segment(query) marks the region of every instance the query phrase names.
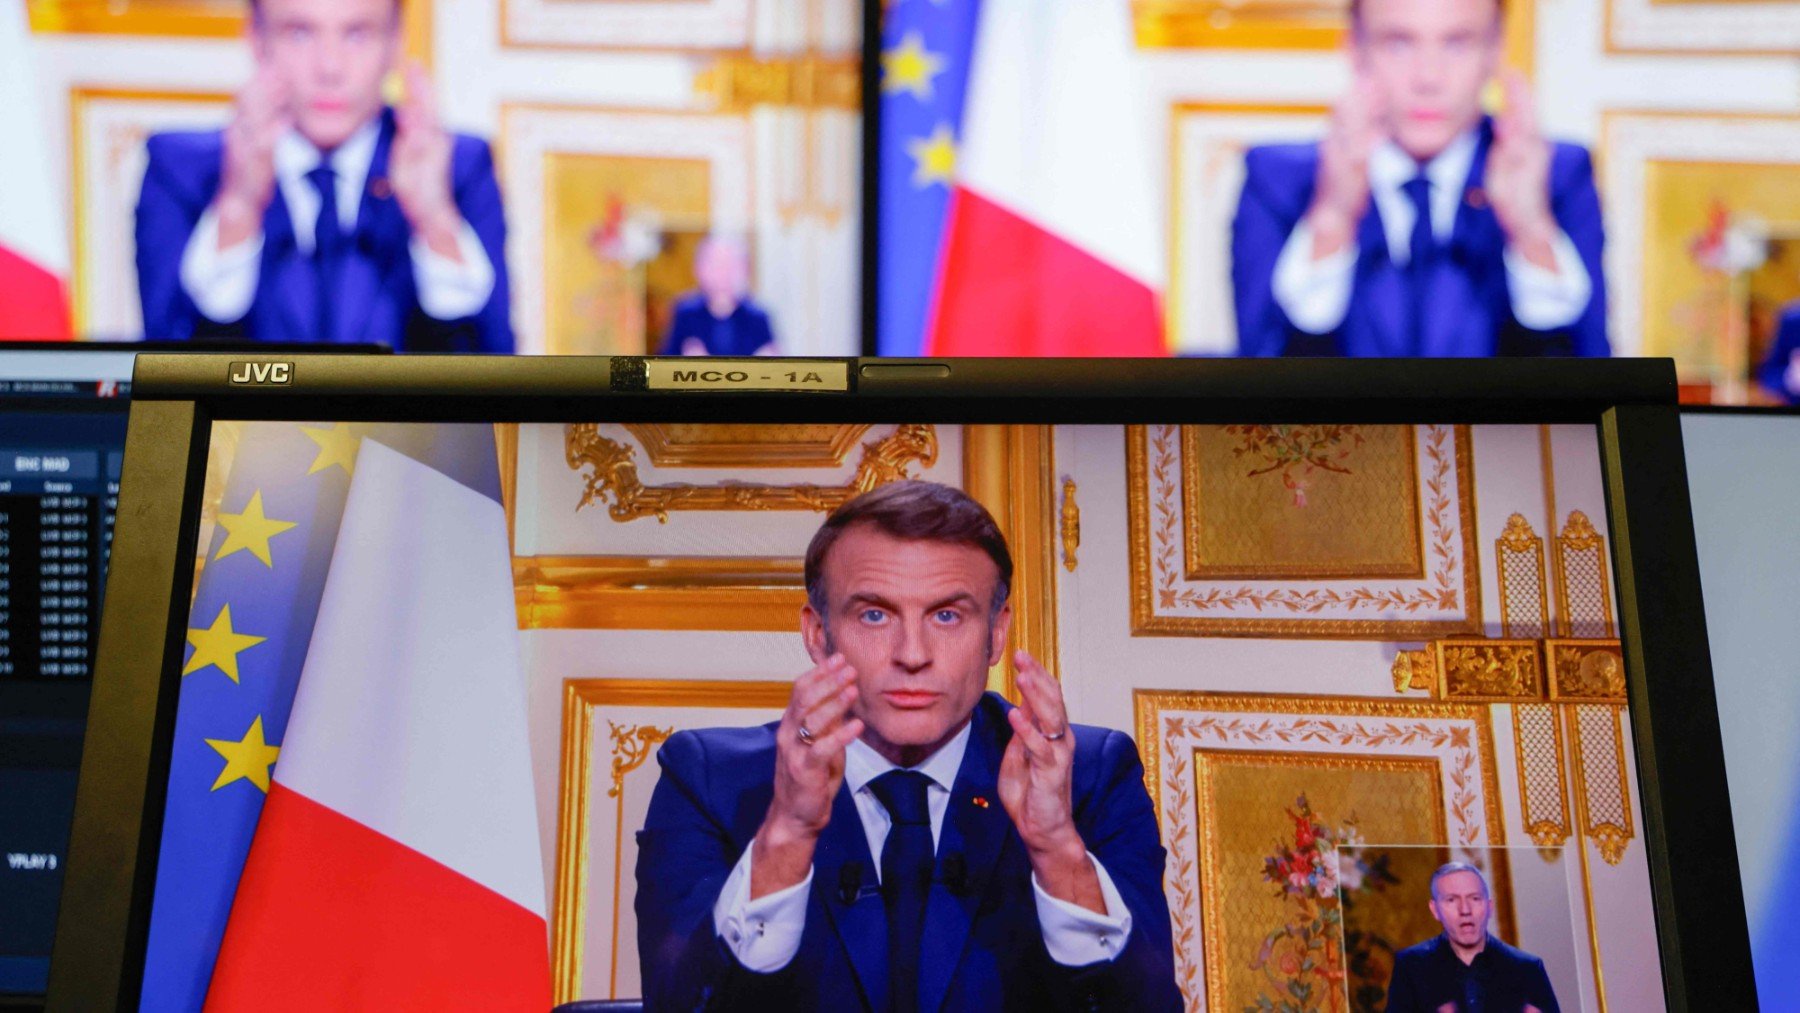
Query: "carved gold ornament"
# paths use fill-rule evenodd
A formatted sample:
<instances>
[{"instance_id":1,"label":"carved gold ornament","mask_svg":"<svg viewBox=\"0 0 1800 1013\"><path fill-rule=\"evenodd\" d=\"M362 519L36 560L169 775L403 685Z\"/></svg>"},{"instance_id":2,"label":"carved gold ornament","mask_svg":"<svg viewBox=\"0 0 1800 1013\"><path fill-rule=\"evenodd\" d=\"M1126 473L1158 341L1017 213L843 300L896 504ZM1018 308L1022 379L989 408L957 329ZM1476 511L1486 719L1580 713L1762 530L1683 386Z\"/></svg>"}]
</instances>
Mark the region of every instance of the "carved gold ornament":
<instances>
[{"instance_id":1,"label":"carved gold ornament","mask_svg":"<svg viewBox=\"0 0 1800 1013\"><path fill-rule=\"evenodd\" d=\"M1472 640L1445 640L1436 643L1440 697L1447 700L1493 702L1541 699L1543 692L1543 679L1538 646L1534 641Z\"/></svg>"},{"instance_id":2,"label":"carved gold ornament","mask_svg":"<svg viewBox=\"0 0 1800 1013\"><path fill-rule=\"evenodd\" d=\"M1627 694L1624 665L1617 641L1572 641L1551 640L1545 642L1551 665L1550 698L1556 701L1622 704L1626 702Z\"/></svg>"},{"instance_id":3,"label":"carved gold ornament","mask_svg":"<svg viewBox=\"0 0 1800 1013\"><path fill-rule=\"evenodd\" d=\"M1502 635L1508 637L1541 637L1549 634L1547 588L1543 542L1522 514L1514 513L1509 518L1502 534L1496 541L1497 570L1500 592Z\"/></svg>"},{"instance_id":4,"label":"carved gold ornament","mask_svg":"<svg viewBox=\"0 0 1800 1013\"><path fill-rule=\"evenodd\" d=\"M1073 478L1064 475L1062 482L1063 499L1061 508L1060 529L1064 557L1063 564L1066 570L1071 573L1076 571L1078 564L1077 552L1081 538L1080 510L1076 500L1077 485Z\"/></svg>"},{"instance_id":5,"label":"carved gold ornament","mask_svg":"<svg viewBox=\"0 0 1800 1013\"><path fill-rule=\"evenodd\" d=\"M598 502L608 503L608 516L621 523L652 515L665 524L671 511L802 510L826 513L861 493L890 482L913 477L911 465L929 468L937 461L938 443L934 426L915 424L900 425L889 437L864 443L862 457L850 483L844 486L727 484L704 486L685 484L647 485L640 479L635 447L602 435L599 423L570 424L565 440L566 459L571 470L582 471L585 487L577 511Z\"/></svg>"}]
</instances>

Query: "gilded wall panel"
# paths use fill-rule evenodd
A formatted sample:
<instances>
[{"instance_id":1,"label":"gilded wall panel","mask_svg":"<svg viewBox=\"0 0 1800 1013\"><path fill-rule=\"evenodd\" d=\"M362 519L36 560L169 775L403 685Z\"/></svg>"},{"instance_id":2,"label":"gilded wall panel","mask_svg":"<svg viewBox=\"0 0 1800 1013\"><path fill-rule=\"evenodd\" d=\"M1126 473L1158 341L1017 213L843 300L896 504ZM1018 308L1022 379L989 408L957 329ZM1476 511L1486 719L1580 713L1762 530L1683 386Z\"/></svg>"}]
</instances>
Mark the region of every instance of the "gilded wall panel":
<instances>
[{"instance_id":1,"label":"gilded wall panel","mask_svg":"<svg viewBox=\"0 0 1800 1013\"><path fill-rule=\"evenodd\" d=\"M1472 454L1466 427L1318 427L1296 426L1216 427L1198 435L1175 425L1126 428L1133 628L1136 635L1307 636L1396 640L1481 632L1479 565L1474 545ZM1348 527L1362 530L1346 551L1322 565L1309 558L1308 545L1341 534ZM1352 473L1373 463L1369 476Z\"/></svg>"}]
</instances>

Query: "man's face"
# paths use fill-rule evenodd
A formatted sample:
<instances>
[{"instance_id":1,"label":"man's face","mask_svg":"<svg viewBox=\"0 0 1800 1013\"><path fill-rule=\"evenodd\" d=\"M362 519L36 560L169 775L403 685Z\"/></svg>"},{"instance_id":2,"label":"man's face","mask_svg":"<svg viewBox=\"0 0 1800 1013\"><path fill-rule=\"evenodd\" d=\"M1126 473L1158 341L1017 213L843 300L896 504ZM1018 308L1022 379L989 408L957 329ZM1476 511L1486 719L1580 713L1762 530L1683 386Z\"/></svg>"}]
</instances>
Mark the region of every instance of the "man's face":
<instances>
[{"instance_id":1,"label":"man's face","mask_svg":"<svg viewBox=\"0 0 1800 1013\"><path fill-rule=\"evenodd\" d=\"M333 150L378 113L382 103L381 83L393 65L399 49L399 13L397 0L260 0L259 16L253 21L253 48L258 64L273 69L289 87L291 115L299 132L320 149Z\"/></svg>"},{"instance_id":2,"label":"man's face","mask_svg":"<svg viewBox=\"0 0 1800 1013\"><path fill-rule=\"evenodd\" d=\"M819 663L835 651L842 653L856 673L858 696L852 712L865 723L864 741L890 760L909 767L923 760L962 729L985 688L988 668L1001 658L1010 616L1009 604L989 622L999 568L983 550L969 545L895 538L868 524L856 524L843 531L824 559L821 572L827 605L823 616L809 604L803 612L803 633L810 656Z\"/></svg>"},{"instance_id":3,"label":"man's face","mask_svg":"<svg viewBox=\"0 0 1800 1013\"><path fill-rule=\"evenodd\" d=\"M1354 55L1358 71L1370 79L1385 115L1388 133L1406 153L1421 161L1433 158L1480 118L1482 91L1498 68L1502 45L1499 5L1495 0L1363 0L1359 26L1354 37Z\"/></svg>"},{"instance_id":4,"label":"man's face","mask_svg":"<svg viewBox=\"0 0 1800 1013\"><path fill-rule=\"evenodd\" d=\"M1485 940L1487 929L1490 902L1481 878L1473 872L1459 871L1447 875L1438 880L1430 906L1433 915L1443 927L1446 934L1454 944L1465 947L1475 947Z\"/></svg>"},{"instance_id":5,"label":"man's face","mask_svg":"<svg viewBox=\"0 0 1800 1013\"><path fill-rule=\"evenodd\" d=\"M736 299L742 296L747 286L748 278L747 256L741 248L725 241L707 241L697 251L695 259L695 274L702 293L710 299Z\"/></svg>"}]
</instances>

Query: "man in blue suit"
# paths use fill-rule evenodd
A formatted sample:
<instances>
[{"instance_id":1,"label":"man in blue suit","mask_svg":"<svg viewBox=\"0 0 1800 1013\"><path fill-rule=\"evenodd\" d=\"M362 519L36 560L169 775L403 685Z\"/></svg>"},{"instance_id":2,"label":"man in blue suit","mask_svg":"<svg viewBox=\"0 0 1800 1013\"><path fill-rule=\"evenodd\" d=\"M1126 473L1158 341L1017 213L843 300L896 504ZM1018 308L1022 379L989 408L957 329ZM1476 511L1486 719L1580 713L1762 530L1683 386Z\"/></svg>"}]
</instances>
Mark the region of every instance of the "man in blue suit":
<instances>
[{"instance_id":1,"label":"man in blue suit","mask_svg":"<svg viewBox=\"0 0 1800 1013\"><path fill-rule=\"evenodd\" d=\"M1246 156L1246 178L1233 228L1233 280L1240 352L1245 355L1448 356L1609 355L1602 264L1602 224L1590 157L1583 147L1545 142L1538 130L1528 88L1516 74L1506 75L1506 111L1493 119L1482 114L1482 93L1500 65L1503 33L1500 0L1352 0L1350 46L1357 79L1321 143L1255 147Z\"/></svg>"},{"instance_id":2,"label":"man in blue suit","mask_svg":"<svg viewBox=\"0 0 1800 1013\"><path fill-rule=\"evenodd\" d=\"M1788 404L1800 403L1800 301L1785 307L1780 314L1776 336L1757 374L1758 381L1767 393Z\"/></svg>"},{"instance_id":3,"label":"man in blue suit","mask_svg":"<svg viewBox=\"0 0 1800 1013\"><path fill-rule=\"evenodd\" d=\"M646 1001L650 1009L1003 1010L1092 1009L1179 1010L1158 828L1133 742L1121 732L1069 724L1057 681L1024 652L1017 653L1019 707L984 692L988 668L1002 658L1010 619L1011 556L988 511L958 490L921 481L888 484L847 503L828 518L806 553L802 639L816 666L797 679L782 719L762 727L677 732L657 754L662 770L639 841L636 908Z\"/></svg>"},{"instance_id":4,"label":"man in blue suit","mask_svg":"<svg viewBox=\"0 0 1800 1013\"><path fill-rule=\"evenodd\" d=\"M400 52L400 0L251 0L250 40L258 68L223 131L153 135L137 210L136 255L146 337L161 339L230 336L281 342L375 342L406 350L511 352L513 348L505 265L503 213L488 146L477 138L449 134L439 125L427 78L418 67L408 67L404 105L386 108L381 89Z\"/></svg>"}]
</instances>

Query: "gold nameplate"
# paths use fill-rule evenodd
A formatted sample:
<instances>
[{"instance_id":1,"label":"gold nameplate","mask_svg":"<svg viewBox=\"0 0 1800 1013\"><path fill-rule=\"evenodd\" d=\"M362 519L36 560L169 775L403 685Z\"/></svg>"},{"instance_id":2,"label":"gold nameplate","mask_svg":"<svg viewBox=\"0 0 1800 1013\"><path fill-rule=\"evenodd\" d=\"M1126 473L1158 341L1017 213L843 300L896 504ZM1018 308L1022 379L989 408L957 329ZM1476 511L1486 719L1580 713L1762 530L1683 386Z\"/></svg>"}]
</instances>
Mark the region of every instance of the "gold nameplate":
<instances>
[{"instance_id":1,"label":"gold nameplate","mask_svg":"<svg viewBox=\"0 0 1800 1013\"><path fill-rule=\"evenodd\" d=\"M849 364L843 361L776 358L696 358L686 359L651 359L645 361L647 390L759 391L804 391L849 392Z\"/></svg>"}]
</instances>

